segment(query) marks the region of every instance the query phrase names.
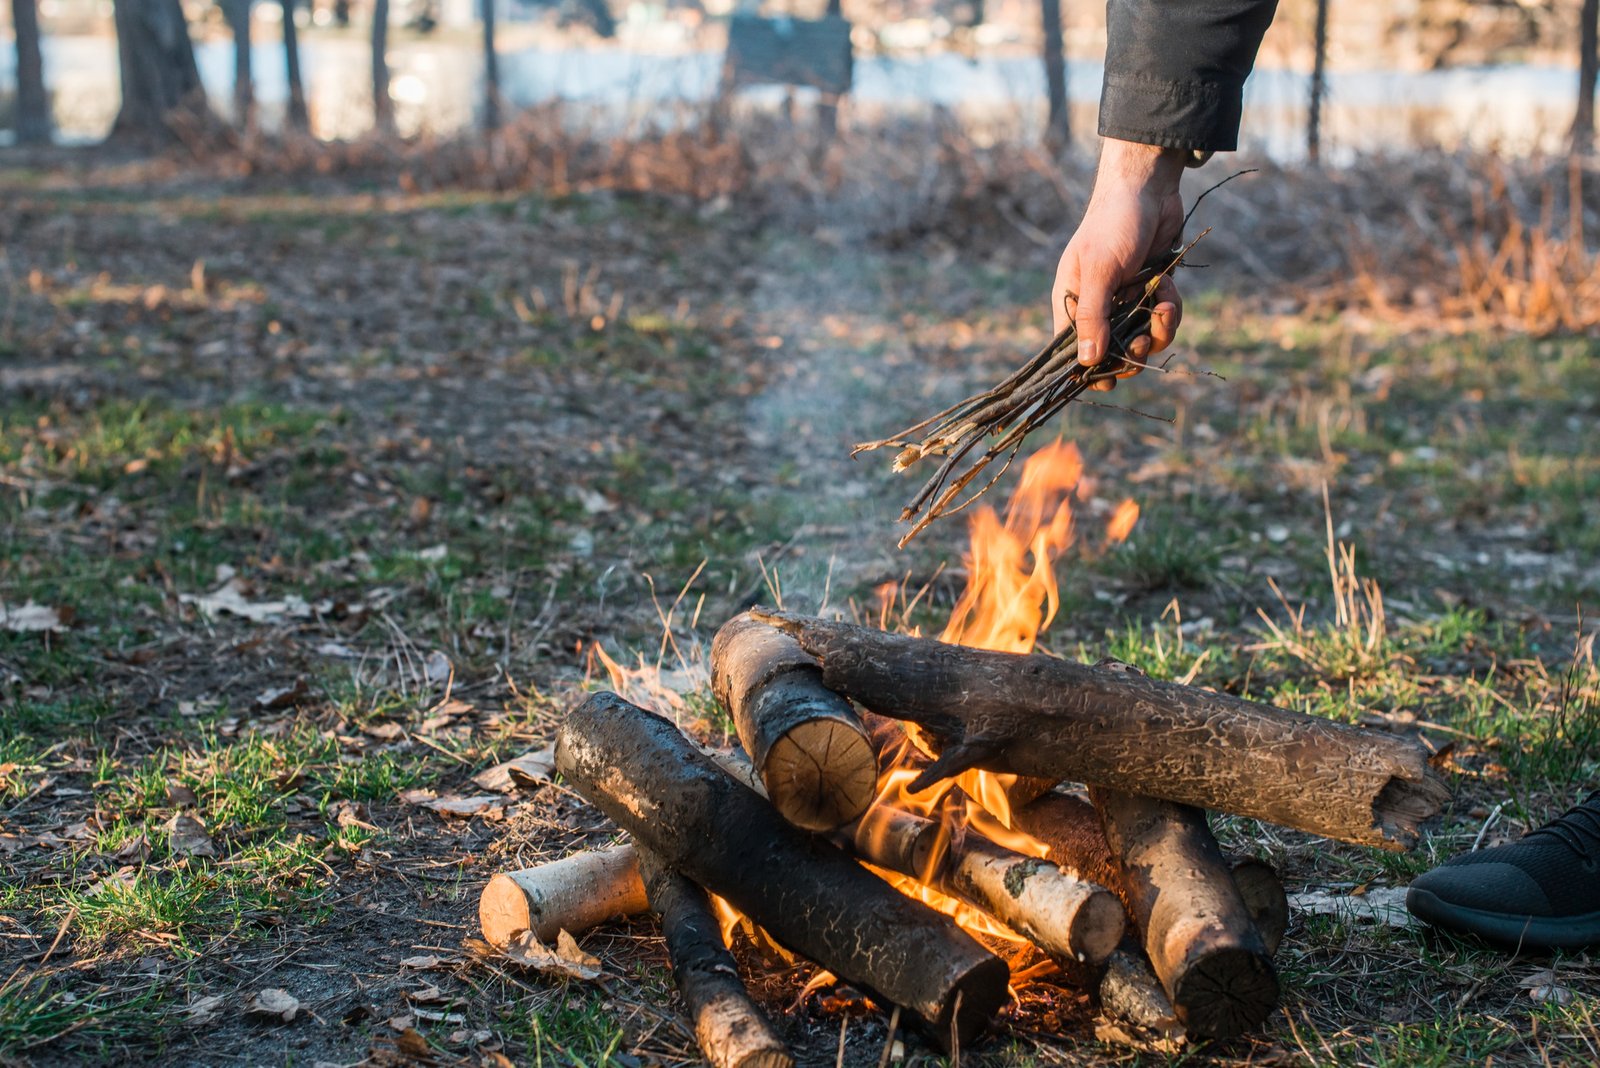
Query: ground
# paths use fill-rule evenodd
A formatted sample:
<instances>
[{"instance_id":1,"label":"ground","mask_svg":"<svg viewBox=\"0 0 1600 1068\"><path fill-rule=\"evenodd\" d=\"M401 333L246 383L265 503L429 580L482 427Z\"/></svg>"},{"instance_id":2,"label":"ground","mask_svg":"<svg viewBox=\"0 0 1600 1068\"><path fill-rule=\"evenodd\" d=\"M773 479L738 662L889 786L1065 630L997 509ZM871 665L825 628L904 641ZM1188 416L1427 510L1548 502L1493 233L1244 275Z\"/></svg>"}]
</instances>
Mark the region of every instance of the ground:
<instances>
[{"instance_id":1,"label":"ground","mask_svg":"<svg viewBox=\"0 0 1600 1068\"><path fill-rule=\"evenodd\" d=\"M959 590L965 526L949 521L899 552L894 515L910 488L879 455L848 460L850 443L890 431L997 377L1036 347L1045 329L1046 244L849 240L836 228L753 224L738 210L611 194L393 193L394 183L182 180L113 168L7 172L0 215L0 605L0 1062L675 1064L693 1060L692 1038L675 1012L660 941L644 919L584 936L607 970L600 983L548 980L472 950L477 892L490 874L611 838L606 822L557 783L441 814L428 801L484 796L473 775L550 740L573 694L606 681L599 646L688 728L720 745L728 727L705 693L702 650L721 620L755 602L874 616L883 584L930 590L898 624L936 628ZM1177 368L1220 375L1145 374L1109 398L1137 409L1076 406L1062 421L1094 480L1079 506L1082 547L1061 562L1062 607L1043 644L1061 656L1117 655L1149 670L1377 729L1415 733L1437 752L1457 799L1412 855L1343 847L1244 820L1220 821L1226 843L1274 862L1292 892L1390 889L1475 842L1516 836L1600 784L1600 686L1586 606L1600 597L1600 363L1588 338L1406 329L1357 314L1292 313L1225 280L1193 284ZM1201 1063L1570 1064L1600 1057L1600 970L1583 954L1516 960L1429 931L1301 913L1279 955L1284 1006L1259 1036L1189 1055ZM1136 1054L1097 1041L1085 997L1047 982L1024 988L996 1036L961 1060L999 1065L1124 1063ZM809 970L775 964L741 944L755 986L809 1064L879 1062L887 1020L795 997ZM1102 545L1103 517L1129 495L1144 513L1126 545ZM1330 578L1329 536L1356 554ZM921 1038L906 1037L911 1059L938 1059Z\"/></svg>"}]
</instances>

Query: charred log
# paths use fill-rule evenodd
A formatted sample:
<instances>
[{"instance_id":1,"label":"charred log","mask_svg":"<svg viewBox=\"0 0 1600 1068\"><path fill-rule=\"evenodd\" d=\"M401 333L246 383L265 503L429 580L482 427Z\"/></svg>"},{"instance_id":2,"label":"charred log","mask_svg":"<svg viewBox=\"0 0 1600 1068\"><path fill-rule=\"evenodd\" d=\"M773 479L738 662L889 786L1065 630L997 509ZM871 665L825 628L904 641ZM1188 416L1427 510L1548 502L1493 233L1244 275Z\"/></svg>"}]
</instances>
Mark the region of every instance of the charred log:
<instances>
[{"instance_id":1,"label":"charred log","mask_svg":"<svg viewBox=\"0 0 1600 1068\"><path fill-rule=\"evenodd\" d=\"M713 692L732 717L742 745L752 760L774 806L794 825L813 831L832 831L863 815L875 795L878 761L860 720L847 699L824 687L818 666L790 636L741 614L722 627L713 642L711 658Z\"/></svg>"},{"instance_id":2,"label":"charred log","mask_svg":"<svg viewBox=\"0 0 1600 1068\"><path fill-rule=\"evenodd\" d=\"M749 997L704 890L645 851L639 858L639 869L646 888L651 909L659 914L673 975L692 1021L698 1045L713 1068L792 1068L794 1059L759 1007Z\"/></svg>"},{"instance_id":3,"label":"charred log","mask_svg":"<svg viewBox=\"0 0 1600 1068\"><path fill-rule=\"evenodd\" d=\"M966 1043L983 1029L1007 998L1008 968L945 917L889 887L832 844L795 829L765 800L737 782L667 721L606 692L589 698L566 717L557 745L557 768L575 788L665 863L726 900L780 942L886 1003L900 1005L929 1027L936 1038Z\"/></svg>"},{"instance_id":4,"label":"charred log","mask_svg":"<svg viewBox=\"0 0 1600 1068\"><path fill-rule=\"evenodd\" d=\"M1420 746L1397 737L1350 727L1212 691L1042 656L991 652L786 613L757 610L751 614L788 632L822 665L824 684L881 714L916 722L939 738L943 749L921 784L974 767L1053 779L1070 779L1252 817L1346 841L1400 850L1416 843L1419 823L1437 813L1449 796Z\"/></svg>"}]
</instances>

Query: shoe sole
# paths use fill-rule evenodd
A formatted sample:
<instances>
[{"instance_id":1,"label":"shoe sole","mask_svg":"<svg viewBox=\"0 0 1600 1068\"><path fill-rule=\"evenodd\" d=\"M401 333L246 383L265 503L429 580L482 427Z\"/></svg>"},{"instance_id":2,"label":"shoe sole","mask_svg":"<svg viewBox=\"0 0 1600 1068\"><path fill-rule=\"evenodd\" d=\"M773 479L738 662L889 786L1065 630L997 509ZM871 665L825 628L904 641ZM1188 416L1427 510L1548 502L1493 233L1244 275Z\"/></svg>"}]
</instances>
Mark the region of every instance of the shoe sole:
<instances>
[{"instance_id":1,"label":"shoe sole","mask_svg":"<svg viewBox=\"0 0 1600 1068\"><path fill-rule=\"evenodd\" d=\"M1560 948L1573 949L1600 944L1600 912L1568 917L1549 917L1496 913L1450 904L1428 890L1413 887L1407 892L1406 907L1416 917L1432 925L1455 932L1471 934L1506 948L1527 950Z\"/></svg>"}]
</instances>

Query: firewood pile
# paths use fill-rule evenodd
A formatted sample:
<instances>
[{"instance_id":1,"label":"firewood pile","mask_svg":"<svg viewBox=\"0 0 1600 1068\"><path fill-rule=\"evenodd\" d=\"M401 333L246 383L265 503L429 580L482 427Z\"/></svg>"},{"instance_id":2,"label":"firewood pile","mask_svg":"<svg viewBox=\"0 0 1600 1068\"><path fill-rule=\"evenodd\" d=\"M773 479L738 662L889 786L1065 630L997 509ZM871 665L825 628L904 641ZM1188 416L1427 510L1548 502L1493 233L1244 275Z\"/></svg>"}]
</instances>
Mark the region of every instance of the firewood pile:
<instances>
[{"instance_id":1,"label":"firewood pile","mask_svg":"<svg viewBox=\"0 0 1600 1068\"><path fill-rule=\"evenodd\" d=\"M484 936L495 945L530 936L548 942L624 915L659 914L673 972L703 1053L712 1065L779 1066L795 1063L778 1032L744 989L713 907L714 894L784 948L817 964L947 1050L970 1045L1006 1005L1014 968L1052 967L1084 986L1119 1032L1163 1043L1238 1036L1264 1024L1280 994L1272 957L1289 921L1284 889L1269 865L1224 854L1209 829L1206 809L1248 816L1342 841L1405 850L1449 796L1416 743L1193 687L1156 681L1116 661L1090 666L1034 654L999 653L778 611L754 610L724 625L711 648L713 692L734 723L743 752L710 752L668 721L611 693L595 693L569 714L557 740L556 765L568 785L625 831L629 843L494 877L479 903ZM957 919L976 913L1032 946L1009 963ZM931 790L942 796L937 809L905 803ZM1064 792L1061 783L1085 783L1088 798ZM959 902L954 917L926 902Z\"/></svg>"}]
</instances>

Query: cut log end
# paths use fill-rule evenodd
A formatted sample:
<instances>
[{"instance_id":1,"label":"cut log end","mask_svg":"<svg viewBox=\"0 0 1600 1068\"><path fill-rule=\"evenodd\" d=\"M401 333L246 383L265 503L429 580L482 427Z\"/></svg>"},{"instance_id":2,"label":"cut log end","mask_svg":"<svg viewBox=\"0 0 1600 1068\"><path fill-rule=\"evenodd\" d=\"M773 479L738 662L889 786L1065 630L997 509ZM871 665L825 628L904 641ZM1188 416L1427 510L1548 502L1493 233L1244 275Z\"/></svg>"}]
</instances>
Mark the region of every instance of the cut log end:
<instances>
[{"instance_id":1,"label":"cut log end","mask_svg":"<svg viewBox=\"0 0 1600 1068\"><path fill-rule=\"evenodd\" d=\"M1220 946L1192 960L1174 990L1172 999L1178 1015L1189 1034L1197 1038L1222 1039L1237 1037L1262 1025L1276 1007L1279 994L1279 984L1269 959L1247 947Z\"/></svg>"},{"instance_id":2,"label":"cut log end","mask_svg":"<svg viewBox=\"0 0 1600 1068\"><path fill-rule=\"evenodd\" d=\"M481 893L479 905L480 922L484 938L493 945L505 945L519 932L531 929L533 921L527 895L509 874L495 874Z\"/></svg>"},{"instance_id":3,"label":"cut log end","mask_svg":"<svg viewBox=\"0 0 1600 1068\"><path fill-rule=\"evenodd\" d=\"M861 816L871 804L876 793L877 759L871 744L861 731L840 720L819 719L801 723L771 746L761 772L772 803L790 821L803 829L820 832L835 829Z\"/></svg>"},{"instance_id":4,"label":"cut log end","mask_svg":"<svg viewBox=\"0 0 1600 1068\"><path fill-rule=\"evenodd\" d=\"M1098 963L1107 959L1122 939L1127 929L1127 919L1123 905L1115 894L1106 889L1090 896L1080 908L1073 921L1071 935L1073 944L1081 948L1082 959L1089 963Z\"/></svg>"},{"instance_id":5,"label":"cut log end","mask_svg":"<svg viewBox=\"0 0 1600 1068\"><path fill-rule=\"evenodd\" d=\"M953 985L954 994L933 1025L933 1036L943 1045L953 1033L960 1046L966 1046L981 1036L990 1023L1009 1000L1010 969L1005 962L994 956L975 963Z\"/></svg>"}]
</instances>

